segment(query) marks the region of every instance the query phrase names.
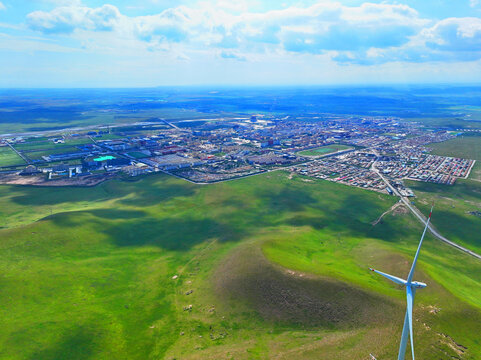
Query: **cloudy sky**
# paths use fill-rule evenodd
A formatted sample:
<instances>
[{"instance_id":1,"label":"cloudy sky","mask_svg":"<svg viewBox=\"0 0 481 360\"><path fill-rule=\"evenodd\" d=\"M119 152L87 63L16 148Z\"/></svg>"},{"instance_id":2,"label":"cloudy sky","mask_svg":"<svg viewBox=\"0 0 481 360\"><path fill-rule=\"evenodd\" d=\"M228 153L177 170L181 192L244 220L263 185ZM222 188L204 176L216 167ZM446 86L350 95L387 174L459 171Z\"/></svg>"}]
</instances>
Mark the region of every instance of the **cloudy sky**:
<instances>
[{"instance_id":1,"label":"cloudy sky","mask_svg":"<svg viewBox=\"0 0 481 360\"><path fill-rule=\"evenodd\" d=\"M481 0L401 0L397 1L273 0L110 0L0 0L0 87L129 87L171 85L285 85L416 83L481 83Z\"/></svg>"}]
</instances>

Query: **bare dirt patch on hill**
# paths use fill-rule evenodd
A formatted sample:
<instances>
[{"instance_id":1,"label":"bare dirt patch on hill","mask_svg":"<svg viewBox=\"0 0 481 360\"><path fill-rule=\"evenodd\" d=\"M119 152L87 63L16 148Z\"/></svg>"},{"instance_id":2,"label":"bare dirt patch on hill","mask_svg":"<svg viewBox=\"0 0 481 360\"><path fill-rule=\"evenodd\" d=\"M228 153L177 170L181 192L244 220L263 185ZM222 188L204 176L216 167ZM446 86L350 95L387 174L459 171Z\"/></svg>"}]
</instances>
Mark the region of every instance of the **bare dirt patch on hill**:
<instances>
[{"instance_id":1,"label":"bare dirt patch on hill","mask_svg":"<svg viewBox=\"0 0 481 360\"><path fill-rule=\"evenodd\" d=\"M337 280L291 271L270 263L263 255L260 249L254 248L243 248L238 250L221 264L215 275L215 289L218 296L228 302L242 302L266 321L289 325L295 325L306 327L342 328L364 326L374 323L382 323L390 321L392 314L397 314L398 306L382 296L376 295Z\"/></svg>"}]
</instances>

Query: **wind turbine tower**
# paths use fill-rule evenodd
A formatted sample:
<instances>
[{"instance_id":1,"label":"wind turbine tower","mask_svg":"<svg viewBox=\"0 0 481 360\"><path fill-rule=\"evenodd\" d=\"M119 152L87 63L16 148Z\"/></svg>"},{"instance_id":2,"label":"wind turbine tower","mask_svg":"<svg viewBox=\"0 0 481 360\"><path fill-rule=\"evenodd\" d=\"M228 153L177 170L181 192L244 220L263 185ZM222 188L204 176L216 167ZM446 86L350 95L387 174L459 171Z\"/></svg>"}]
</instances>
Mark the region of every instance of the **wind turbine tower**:
<instances>
[{"instance_id":1,"label":"wind turbine tower","mask_svg":"<svg viewBox=\"0 0 481 360\"><path fill-rule=\"evenodd\" d=\"M424 283L416 281L412 281L417 261L425 234L428 228L432 213L433 207L432 207L430 212L420 241L408 276L406 280L393 276L371 268L370 270L383 276L397 284L404 286L406 290L407 303L407 307L403 329L400 344L398 356L398 360L404 360L407 346L408 335L409 333L412 355L412 359L415 360L414 352L413 329L413 319L412 314L413 310L413 306L416 289L426 288L424 287L428 286Z\"/></svg>"}]
</instances>

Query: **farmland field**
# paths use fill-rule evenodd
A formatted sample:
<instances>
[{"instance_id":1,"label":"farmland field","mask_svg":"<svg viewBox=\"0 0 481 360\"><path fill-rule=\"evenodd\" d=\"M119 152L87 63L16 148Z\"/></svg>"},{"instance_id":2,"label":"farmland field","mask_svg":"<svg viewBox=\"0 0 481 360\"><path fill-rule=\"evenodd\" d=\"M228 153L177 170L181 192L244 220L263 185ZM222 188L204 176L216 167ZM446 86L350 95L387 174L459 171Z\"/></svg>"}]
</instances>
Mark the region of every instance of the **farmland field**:
<instances>
[{"instance_id":1,"label":"farmland field","mask_svg":"<svg viewBox=\"0 0 481 360\"><path fill-rule=\"evenodd\" d=\"M46 156L56 154L63 154L68 153L79 152L79 149L75 147L71 147L67 146L66 147L62 147L58 149L53 149L42 151L38 151L24 152L24 155L28 157L28 158L32 160L37 159L42 159L43 156Z\"/></svg>"},{"instance_id":2,"label":"farmland field","mask_svg":"<svg viewBox=\"0 0 481 360\"><path fill-rule=\"evenodd\" d=\"M375 227L371 223L396 202L393 197L323 181L305 182L302 177L290 177L282 171L223 183L201 186L163 175L148 176L137 181L109 181L93 188L45 188L10 186L0 186L0 266L2 287L9 287L9 293L0 292L0 314L4 323L0 331L0 359L53 359L62 358L93 359L145 359L149 358L206 359L328 358L365 359L371 353L382 359L394 358L404 311L403 292L380 277L372 275L366 268L372 266L403 276L407 271L422 228L408 213L387 214ZM464 350L463 359L475 359L481 350L478 334L481 320L481 279L479 262L427 236L416 278L430 285L416 297L415 324L417 354L422 359L446 359Z\"/></svg>"},{"instance_id":3,"label":"farmland field","mask_svg":"<svg viewBox=\"0 0 481 360\"><path fill-rule=\"evenodd\" d=\"M9 147L7 146L2 146L4 147L0 147L0 167L18 165L25 164L24 160Z\"/></svg>"},{"instance_id":4,"label":"farmland field","mask_svg":"<svg viewBox=\"0 0 481 360\"><path fill-rule=\"evenodd\" d=\"M92 141L88 138L67 139L64 143L55 144L54 142L48 139L43 138L24 142L23 143L15 144L15 149L20 152L26 157L31 160L41 160L43 156L46 156L54 154L60 154L72 152L77 152L81 151L75 146L82 145L92 143Z\"/></svg>"},{"instance_id":5,"label":"farmland field","mask_svg":"<svg viewBox=\"0 0 481 360\"><path fill-rule=\"evenodd\" d=\"M53 141L49 140L32 141L16 144L15 147L18 151L30 151L51 150L55 150L63 148L70 148L79 145L88 144L93 142L88 138L80 138L78 139L68 139L63 143L55 144Z\"/></svg>"}]
</instances>

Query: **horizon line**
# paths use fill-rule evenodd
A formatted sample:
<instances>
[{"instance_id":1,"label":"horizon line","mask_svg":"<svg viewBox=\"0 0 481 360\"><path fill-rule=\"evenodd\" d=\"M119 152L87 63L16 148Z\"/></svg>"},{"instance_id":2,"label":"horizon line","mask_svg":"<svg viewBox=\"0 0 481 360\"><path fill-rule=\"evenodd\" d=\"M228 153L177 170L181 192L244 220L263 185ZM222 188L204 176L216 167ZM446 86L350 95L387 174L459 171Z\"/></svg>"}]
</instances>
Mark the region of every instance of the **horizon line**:
<instances>
[{"instance_id":1,"label":"horizon line","mask_svg":"<svg viewBox=\"0 0 481 360\"><path fill-rule=\"evenodd\" d=\"M359 87L365 88L388 87L411 87L430 86L435 87L440 86L463 87L481 87L481 82L427 82L419 83L393 82L391 83L371 83L367 84L359 83L327 84L214 84L178 84L143 86L42 86L24 86L6 87L0 86L0 90L72 90L95 89L113 90L116 89L150 89L173 88L261 88L323 88L350 87L354 88Z\"/></svg>"}]
</instances>

